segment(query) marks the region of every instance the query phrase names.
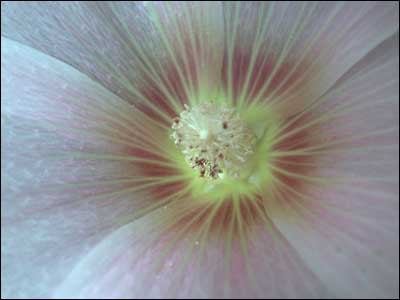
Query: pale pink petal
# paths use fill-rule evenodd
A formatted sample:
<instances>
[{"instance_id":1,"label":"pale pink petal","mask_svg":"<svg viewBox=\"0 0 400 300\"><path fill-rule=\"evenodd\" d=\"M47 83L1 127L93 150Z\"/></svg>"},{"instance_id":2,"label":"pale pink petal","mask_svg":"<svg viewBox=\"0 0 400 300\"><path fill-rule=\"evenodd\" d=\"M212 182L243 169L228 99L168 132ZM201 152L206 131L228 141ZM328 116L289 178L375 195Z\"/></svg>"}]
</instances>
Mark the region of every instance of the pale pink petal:
<instances>
[{"instance_id":1,"label":"pale pink petal","mask_svg":"<svg viewBox=\"0 0 400 300\"><path fill-rule=\"evenodd\" d=\"M190 206L190 199L183 199L180 203L154 212L120 229L107 238L79 263L54 296L60 298L76 297L81 298L189 298L312 298L327 297L331 295L318 279L301 261L295 251L270 223L263 220L257 225L255 220L250 220L253 224L242 238L246 239L245 248L235 237L230 245L229 231L222 230L219 235L215 230L206 232L206 239L190 226L190 222L198 217L196 214L185 222L171 230L171 224L185 217L185 207ZM213 225L223 226L224 218L222 214Z\"/></svg>"},{"instance_id":2,"label":"pale pink petal","mask_svg":"<svg viewBox=\"0 0 400 300\"><path fill-rule=\"evenodd\" d=\"M311 107L306 109L302 114L314 116L304 126L323 139L322 143L305 147L298 153L293 152L277 158L283 170L295 162L292 157L299 155L309 158L308 164L302 166L310 172L306 175L295 171L285 176L304 179L305 184L302 190L295 190L283 181L279 184L280 197L271 198L267 210L274 223L294 248L330 291L337 297L366 298L397 298L399 294L399 155L398 149L399 103L399 65L398 34L395 34L371 52L357 64L331 89ZM316 118L321 118L312 125Z\"/></svg>"},{"instance_id":3,"label":"pale pink petal","mask_svg":"<svg viewBox=\"0 0 400 300\"><path fill-rule=\"evenodd\" d=\"M35 47L68 63L97 80L127 101L141 104L144 110L160 117L155 107L145 100L151 100L172 115L186 102L207 98L222 97L235 103L267 101L282 107L282 114L292 115L321 95L353 65L372 49L398 29L398 4L381 2L353 3L316 2L305 3L295 2L263 3L248 2L226 3L130 3L80 3L12 3L3 6L3 35Z\"/></svg>"},{"instance_id":4,"label":"pale pink petal","mask_svg":"<svg viewBox=\"0 0 400 300\"><path fill-rule=\"evenodd\" d=\"M109 2L81 2L43 2L7 3L2 6L2 35L31 46L59 59L74 67L100 83L129 103L134 103L142 110L161 121L170 122L166 115L172 118L183 108L183 103L198 101L198 97L209 98L215 96L221 67L224 42L222 36L224 28L220 3L171 3Z\"/></svg>"},{"instance_id":5,"label":"pale pink petal","mask_svg":"<svg viewBox=\"0 0 400 300\"><path fill-rule=\"evenodd\" d=\"M1 94L2 146L2 198L2 294L6 297L47 297L56 283L60 282L79 257L111 230L125 223L132 212L154 202L139 191L144 182L138 163L142 159L155 159L152 151L161 153L153 139L160 141L159 129L132 106L123 101L71 67L33 49L2 37L2 90ZM162 165L162 157L157 161Z\"/></svg>"},{"instance_id":6,"label":"pale pink petal","mask_svg":"<svg viewBox=\"0 0 400 300\"><path fill-rule=\"evenodd\" d=\"M325 2L244 2L226 3L224 9L227 31L223 75L228 89L234 89L229 95L241 105L245 102L267 102L281 108L281 115L293 115L327 91L341 76L379 44L398 30L398 2Z\"/></svg>"}]
</instances>

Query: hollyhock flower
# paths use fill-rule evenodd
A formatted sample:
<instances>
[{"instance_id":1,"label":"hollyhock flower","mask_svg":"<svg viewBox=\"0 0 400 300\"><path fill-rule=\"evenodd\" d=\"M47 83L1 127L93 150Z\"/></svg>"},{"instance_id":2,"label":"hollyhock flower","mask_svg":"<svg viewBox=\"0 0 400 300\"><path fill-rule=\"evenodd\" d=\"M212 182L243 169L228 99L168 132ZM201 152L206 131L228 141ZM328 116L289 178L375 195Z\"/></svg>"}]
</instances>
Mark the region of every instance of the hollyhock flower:
<instances>
[{"instance_id":1,"label":"hollyhock flower","mask_svg":"<svg viewBox=\"0 0 400 300\"><path fill-rule=\"evenodd\" d=\"M72 297L87 298L210 298L243 298L398 297L399 268L398 135L399 101L398 2L337 3L327 2L35 2L2 2L2 99L1 103L2 131L2 296L6 298Z\"/></svg>"}]
</instances>

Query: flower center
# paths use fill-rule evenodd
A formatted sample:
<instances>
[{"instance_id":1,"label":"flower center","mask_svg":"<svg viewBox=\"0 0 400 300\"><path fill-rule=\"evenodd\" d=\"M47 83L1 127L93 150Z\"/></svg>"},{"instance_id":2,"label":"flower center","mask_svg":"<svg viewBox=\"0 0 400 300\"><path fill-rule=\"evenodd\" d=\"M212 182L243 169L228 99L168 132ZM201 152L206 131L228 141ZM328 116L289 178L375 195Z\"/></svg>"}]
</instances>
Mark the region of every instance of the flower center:
<instances>
[{"instance_id":1,"label":"flower center","mask_svg":"<svg viewBox=\"0 0 400 300\"><path fill-rule=\"evenodd\" d=\"M186 161L201 177L214 180L224 178L225 176L236 177L240 177L240 171L248 159L253 153L256 137L250 128L246 126L234 109L212 103L204 103L192 108L186 105L184 111L180 113L179 117L174 118L174 122L172 126L173 131L171 137L182 152Z\"/></svg>"}]
</instances>

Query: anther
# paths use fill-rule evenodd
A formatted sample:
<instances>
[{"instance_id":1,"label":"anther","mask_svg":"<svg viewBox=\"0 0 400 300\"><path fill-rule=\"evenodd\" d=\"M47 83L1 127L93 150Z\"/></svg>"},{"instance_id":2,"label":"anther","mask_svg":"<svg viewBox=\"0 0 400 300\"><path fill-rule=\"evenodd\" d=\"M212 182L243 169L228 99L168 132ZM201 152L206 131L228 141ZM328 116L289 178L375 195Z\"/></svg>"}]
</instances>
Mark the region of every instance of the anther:
<instances>
[{"instance_id":1,"label":"anther","mask_svg":"<svg viewBox=\"0 0 400 300\"><path fill-rule=\"evenodd\" d=\"M173 118L172 131L171 136L184 155L186 160L191 167L199 172L200 177L212 179L219 179L226 175L235 177L239 176L241 170L246 161L252 154L256 138L254 134L245 124L234 110L225 106L220 106L210 103L205 103L191 108L185 104L185 110L177 117Z\"/></svg>"}]
</instances>

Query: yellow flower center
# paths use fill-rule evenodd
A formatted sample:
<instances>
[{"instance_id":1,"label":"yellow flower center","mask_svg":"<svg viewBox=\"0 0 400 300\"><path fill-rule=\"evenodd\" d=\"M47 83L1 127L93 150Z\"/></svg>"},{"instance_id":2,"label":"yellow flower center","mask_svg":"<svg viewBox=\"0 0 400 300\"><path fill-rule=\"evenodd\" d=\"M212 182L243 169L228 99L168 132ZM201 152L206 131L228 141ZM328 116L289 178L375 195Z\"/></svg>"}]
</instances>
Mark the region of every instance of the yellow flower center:
<instances>
[{"instance_id":1,"label":"yellow flower center","mask_svg":"<svg viewBox=\"0 0 400 300\"><path fill-rule=\"evenodd\" d=\"M224 105L219 105L207 102L191 108L185 105L185 109L179 116L175 118L172 126L173 132L171 136L175 143L182 152L187 163L197 172L200 177L207 179L215 180L223 178L227 176L239 179L241 170L250 157L254 152L254 148L256 141L256 137L252 130L241 120L235 110Z\"/></svg>"},{"instance_id":2,"label":"yellow flower center","mask_svg":"<svg viewBox=\"0 0 400 300\"><path fill-rule=\"evenodd\" d=\"M192 106L185 105L185 109L175 118L168 139L170 143L165 143L165 150L188 185L194 199L198 201L211 201L246 197L253 198L264 190L269 190L273 183L273 156L275 140L279 131L279 123L278 115L272 108L265 105L258 105L239 107L231 107L225 99L218 96L214 102L203 101Z\"/></svg>"}]
</instances>

